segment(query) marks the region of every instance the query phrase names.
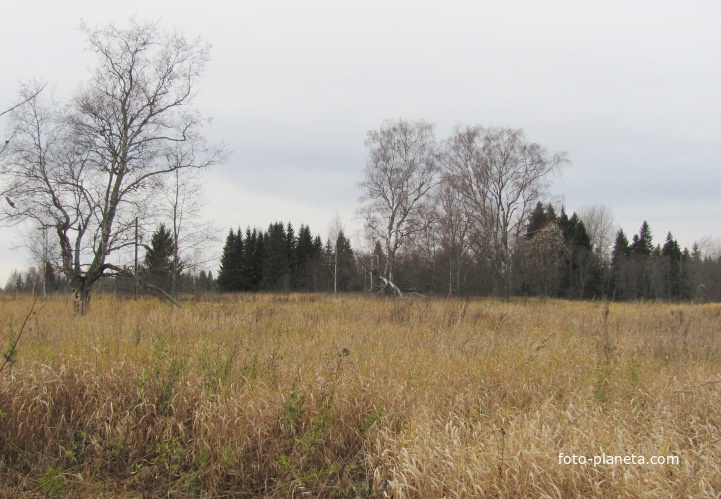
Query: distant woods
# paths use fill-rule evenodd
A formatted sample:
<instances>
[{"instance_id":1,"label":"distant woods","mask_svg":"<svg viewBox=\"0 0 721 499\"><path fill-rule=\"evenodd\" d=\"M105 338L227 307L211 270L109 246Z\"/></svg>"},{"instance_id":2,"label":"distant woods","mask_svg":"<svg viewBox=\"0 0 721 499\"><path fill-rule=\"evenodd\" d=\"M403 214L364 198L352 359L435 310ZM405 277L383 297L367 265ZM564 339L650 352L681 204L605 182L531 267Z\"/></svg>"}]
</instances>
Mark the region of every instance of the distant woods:
<instances>
[{"instance_id":1,"label":"distant woods","mask_svg":"<svg viewBox=\"0 0 721 499\"><path fill-rule=\"evenodd\" d=\"M312 236L309 226L301 225L297 234L292 225L277 222L270 225L266 231L247 228L244 234L240 228L236 232L231 229L226 239L217 280L218 289L225 292L240 291L356 291L362 289L361 280L363 276L358 271L356 257L349 241L341 229L334 240L328 239L324 245L319 235Z\"/></svg>"},{"instance_id":2,"label":"distant woods","mask_svg":"<svg viewBox=\"0 0 721 499\"><path fill-rule=\"evenodd\" d=\"M721 301L721 252L711 244L704 252L697 243L690 249L682 248L669 232L662 244L654 242L651 227L644 221L637 232L629 237L619 229L605 249L596 245L604 237L586 227L597 225L593 210L587 215L593 223L588 223L575 212L569 216L562 207L559 214L552 205L538 202L532 213L514 252L512 292L513 296L532 296L553 298L630 300ZM221 292L376 292L382 284L373 273L383 269L387 261L382 246L378 241L371 252L355 250L342 230L324 242L304 224L295 231L291 223L275 222L265 230L251 228L230 230L226 238L216 279L212 271L200 270L174 258L176 251L171 233L162 225L155 231L140 263L138 274L148 283L174 294ZM492 281L493 269L471 252L458 253L452 246L417 244L397 255L394 267L395 282L403 291L439 295L463 296L495 296ZM70 291L67 282L48 265L32 267L24 273L14 271L5 283L5 292L47 294ZM99 281L99 291L134 293L134 282L128 279L106 278Z\"/></svg>"},{"instance_id":3,"label":"distant woods","mask_svg":"<svg viewBox=\"0 0 721 499\"><path fill-rule=\"evenodd\" d=\"M670 232L662 244L653 242L650 226L644 221L637 233L628 239L622 230L617 231L614 245L608 252L598 251L593 237L582 218L574 212L569 216L562 207L559 214L552 206L538 202L514 249L510 264L512 268L511 295L549 298L626 300L721 301L721 252L712 247L704 253L697 243L690 249L681 248ZM439 244L430 246L417 245L398 255L394 268L395 283L405 291L415 291L436 295L467 296L499 296L493 286L494 270L487 261L470 251L459 252L453 247ZM381 246L377 245L375 251L381 261L384 257ZM358 255L368 260L370 256Z\"/></svg>"},{"instance_id":4,"label":"distant woods","mask_svg":"<svg viewBox=\"0 0 721 499\"><path fill-rule=\"evenodd\" d=\"M645 221L630 243L622 231L617 231L609 208L597 205L568 215L563 207L548 202L550 181L569 162L565 152L553 152L527 140L522 129L476 126L457 126L448 138L437 141L432 124L422 121L389 120L367 135L368 158L362 183L363 195L359 212L365 223L366 236L375 242L373 254L364 258L377 262L376 270L403 290L452 296L533 296L578 299L606 298L612 299L721 300L721 251L711 245L704 254L699 246L683 250L669 232L663 244L654 244L650 228Z\"/></svg>"}]
</instances>

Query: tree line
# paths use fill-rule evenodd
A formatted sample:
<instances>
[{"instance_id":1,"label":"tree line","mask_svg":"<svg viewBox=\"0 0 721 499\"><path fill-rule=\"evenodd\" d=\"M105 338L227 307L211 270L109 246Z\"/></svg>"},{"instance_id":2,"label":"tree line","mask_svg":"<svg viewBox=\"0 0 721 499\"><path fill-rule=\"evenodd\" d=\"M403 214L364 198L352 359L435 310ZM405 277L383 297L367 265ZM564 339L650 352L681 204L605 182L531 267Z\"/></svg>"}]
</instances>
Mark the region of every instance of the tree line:
<instances>
[{"instance_id":1,"label":"tree line","mask_svg":"<svg viewBox=\"0 0 721 499\"><path fill-rule=\"evenodd\" d=\"M152 234L150 245L143 245L145 253L134 272L140 278L137 280L126 274L102 277L95 284L95 291L125 294L145 294L154 290L161 290L169 295L206 293L217 291L217 286L212 270L198 269L180 256L183 252L179 250L173 232L162 223ZM71 288L64 276L56 271L57 266L48 260L42 260L39 271L36 266L29 267L25 272L13 271L8 278L4 288L5 292L45 295L70 292Z\"/></svg>"},{"instance_id":2,"label":"tree line","mask_svg":"<svg viewBox=\"0 0 721 499\"><path fill-rule=\"evenodd\" d=\"M297 236L291 223L271 223L266 231L247 228L244 234L241 229L229 231L223 250L217 282L219 290L228 292L239 291L355 291L360 289L355 255L349 240L340 228L334 241L329 237L324 245L319 235L312 236L309 226L301 224Z\"/></svg>"},{"instance_id":3,"label":"tree line","mask_svg":"<svg viewBox=\"0 0 721 499\"><path fill-rule=\"evenodd\" d=\"M566 152L552 152L526 139L522 129L476 126L457 126L448 138L437 141L433 125L424 121L413 122L404 120L386 121L380 129L367 132L368 158L364 174L362 206L359 211L365 222L366 235L376 246L368 261L375 272L396 284L392 290L409 290L449 295L540 296L580 299L598 298L621 299L721 299L721 259L719 254L702 255L698 247L683 250L669 232L663 245L653 245L651 230L645 221L630 243L621 230L613 241L613 221L609 210L597 206L569 216L561 206L559 214L547 200L551 179L567 162Z\"/></svg>"},{"instance_id":4,"label":"tree line","mask_svg":"<svg viewBox=\"0 0 721 499\"><path fill-rule=\"evenodd\" d=\"M552 205L538 202L532 212L515 255L516 278L512 284L513 295L574 299L606 298L613 300L631 300L644 299L721 301L721 252L703 254L698 244L683 249L669 232L663 244L654 244L651 228L645 220L630 240L622 229L617 231L608 252L597 246L603 235L585 227L590 224L574 212L570 217L562 206L559 214ZM323 245L319 235L313 236L308 226L302 224L296 235L291 223L275 222L264 231L253 228L230 230L226 239L217 278L209 271L194 272L182 262L174 262L176 251L171 233L163 224L154 232L138 271L144 281L169 293L250 292L266 291L325 292L379 291L383 283L374 275L386 265L386 258L381 244L377 241L372 252L354 250L342 229L338 231L334 242L330 236ZM395 282L405 291L447 296L451 284L455 296L493 296L492 271L484 262L467 253L458 261L441 246L426 249L417 245L398 254L395 266ZM69 292L67 281L55 273L52 265L46 264L42 272L31 266L24 274L14 270L5 284L5 292L47 294ZM99 281L99 291L134 293L135 280L113 276ZM453 261L463 270L454 277Z\"/></svg>"},{"instance_id":5,"label":"tree line","mask_svg":"<svg viewBox=\"0 0 721 499\"><path fill-rule=\"evenodd\" d=\"M682 249L669 231L663 244L653 245L652 234L649 225L644 221L638 234L634 234L630 243L623 230L619 230L615 239L610 267L612 279L612 290L616 298L627 300L650 298L677 300L721 300L721 255L704 255L695 242L690 252L688 248Z\"/></svg>"},{"instance_id":6,"label":"tree line","mask_svg":"<svg viewBox=\"0 0 721 499\"><path fill-rule=\"evenodd\" d=\"M575 212L569 216L562 206L558 212L552 205L539 202L535 207L514 250L511 261L513 278L509 285L512 296L534 296L546 298L629 300L647 299L710 301L721 301L721 251L710 251L705 255L697 244L683 250L669 232L663 244L654 243L649 225L644 220L639 231L628 240L623 230L617 230L606 251L596 243L600 235L586 228L589 224ZM493 284L494 270L486 260L469 251L453 254L454 248L438 244L430 246L413 245L396 256L394 276L396 284L403 290L439 295L462 296L498 296ZM385 256L379 243L372 254L358 256L368 262L377 261L383 269Z\"/></svg>"}]
</instances>

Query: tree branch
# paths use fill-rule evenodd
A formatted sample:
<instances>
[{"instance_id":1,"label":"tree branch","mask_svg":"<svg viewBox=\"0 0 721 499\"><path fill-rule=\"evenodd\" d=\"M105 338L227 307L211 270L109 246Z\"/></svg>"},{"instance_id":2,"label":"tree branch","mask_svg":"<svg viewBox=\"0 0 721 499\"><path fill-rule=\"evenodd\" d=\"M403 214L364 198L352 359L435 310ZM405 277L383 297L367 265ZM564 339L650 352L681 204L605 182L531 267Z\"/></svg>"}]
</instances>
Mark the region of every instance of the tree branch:
<instances>
[{"instance_id":1,"label":"tree branch","mask_svg":"<svg viewBox=\"0 0 721 499\"><path fill-rule=\"evenodd\" d=\"M115 265L107 263L103 265L103 269L113 270L117 276L123 275L133 279L142 286L163 296L173 305L182 310L183 309L179 302L164 290L145 281L129 270Z\"/></svg>"}]
</instances>

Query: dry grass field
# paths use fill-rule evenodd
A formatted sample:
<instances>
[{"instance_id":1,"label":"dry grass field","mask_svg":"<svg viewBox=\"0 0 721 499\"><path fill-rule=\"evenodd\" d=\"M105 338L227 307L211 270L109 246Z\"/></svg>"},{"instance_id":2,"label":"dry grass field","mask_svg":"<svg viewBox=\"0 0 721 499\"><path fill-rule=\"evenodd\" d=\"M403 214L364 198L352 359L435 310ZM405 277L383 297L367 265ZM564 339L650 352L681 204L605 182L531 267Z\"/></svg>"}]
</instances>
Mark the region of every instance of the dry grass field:
<instances>
[{"instance_id":1,"label":"dry grass field","mask_svg":"<svg viewBox=\"0 0 721 499\"><path fill-rule=\"evenodd\" d=\"M71 304L62 297L38 302L23 331L13 363L0 373L0 496L27 497L609 497L721 496L721 305L631 304L566 302L420 299L398 300L326 295L246 295L213 297L206 301L184 301L182 311L152 299L134 301L95 296L87 317L73 317ZM0 319L6 355L33 303L30 298L1 297ZM651 456L661 456L666 464L650 464ZM637 463L607 462L625 458Z\"/></svg>"}]
</instances>

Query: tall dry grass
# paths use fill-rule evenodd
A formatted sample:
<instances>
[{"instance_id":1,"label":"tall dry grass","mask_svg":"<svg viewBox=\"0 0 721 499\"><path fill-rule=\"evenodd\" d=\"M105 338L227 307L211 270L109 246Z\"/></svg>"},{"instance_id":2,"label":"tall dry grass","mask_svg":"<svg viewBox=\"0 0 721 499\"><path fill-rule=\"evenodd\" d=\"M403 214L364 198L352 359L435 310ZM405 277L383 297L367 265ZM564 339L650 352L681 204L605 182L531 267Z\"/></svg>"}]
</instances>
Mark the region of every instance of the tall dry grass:
<instances>
[{"instance_id":1,"label":"tall dry grass","mask_svg":"<svg viewBox=\"0 0 721 499\"><path fill-rule=\"evenodd\" d=\"M0 496L27 496L318 497L420 497L719 496L721 487L721 305L615 304L536 301L379 300L355 296L291 295L245 295L185 303L181 311L154 300L125 301L99 296L86 317L74 317L70 303L61 298L38 303L21 338L13 367L0 373ZM560 452L566 455L679 456L679 465L559 465ZM6 346L12 343L31 305L30 299L4 297L0 303L0 324Z\"/></svg>"}]
</instances>

